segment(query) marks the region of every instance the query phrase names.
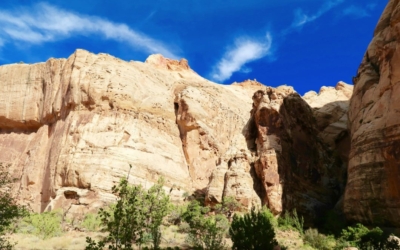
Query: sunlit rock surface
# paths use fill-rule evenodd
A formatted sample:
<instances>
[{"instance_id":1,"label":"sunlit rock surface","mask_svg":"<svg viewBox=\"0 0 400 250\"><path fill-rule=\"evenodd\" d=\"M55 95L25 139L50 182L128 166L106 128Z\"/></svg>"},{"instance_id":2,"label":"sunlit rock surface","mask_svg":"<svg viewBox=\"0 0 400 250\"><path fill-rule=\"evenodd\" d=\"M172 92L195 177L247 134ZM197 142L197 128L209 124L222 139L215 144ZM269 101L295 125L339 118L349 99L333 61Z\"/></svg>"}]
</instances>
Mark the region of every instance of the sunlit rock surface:
<instances>
[{"instance_id":1,"label":"sunlit rock surface","mask_svg":"<svg viewBox=\"0 0 400 250\"><path fill-rule=\"evenodd\" d=\"M191 70L185 58L179 61L167 59L159 55L151 55L145 63L132 61L126 62L106 54L95 55L83 50L78 50L67 59L50 59L46 63L5 65L0 68L0 162L10 165L10 171L19 180L14 191L22 203L28 204L35 211L39 212L63 207L70 214L81 214L115 200L110 188L118 183L120 178L128 176L131 183L150 187L161 175L166 179L165 188L173 200L182 200L183 192L204 194L206 203L211 205L221 202L225 196L233 196L247 208L267 204L275 214L280 214L283 210L297 208L299 212L312 219L316 211L333 207L343 192L342 170L345 164L335 154L340 140L346 133L344 112L352 88L341 82L334 88L321 89L319 94L307 94L303 99L290 87L269 88L254 80L228 85L216 84L201 77ZM330 110L335 110L334 115L329 116Z\"/></svg>"}]
</instances>

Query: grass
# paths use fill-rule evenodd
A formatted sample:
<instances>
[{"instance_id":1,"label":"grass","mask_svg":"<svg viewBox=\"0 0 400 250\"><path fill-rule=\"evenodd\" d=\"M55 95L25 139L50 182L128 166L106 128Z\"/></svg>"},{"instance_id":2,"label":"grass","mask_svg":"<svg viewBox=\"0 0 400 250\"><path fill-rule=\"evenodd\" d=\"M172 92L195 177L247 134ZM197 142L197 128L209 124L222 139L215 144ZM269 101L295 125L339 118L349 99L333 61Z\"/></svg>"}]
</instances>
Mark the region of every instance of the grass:
<instances>
[{"instance_id":1,"label":"grass","mask_svg":"<svg viewBox=\"0 0 400 250\"><path fill-rule=\"evenodd\" d=\"M71 250L81 250L85 248L86 244L86 237L89 236L93 238L98 239L105 236L105 233L79 232L66 232L59 236L54 237L45 239L34 235L30 235L18 233L10 235L10 240L13 242L17 242L15 249L22 250L62 250L66 249Z\"/></svg>"}]
</instances>

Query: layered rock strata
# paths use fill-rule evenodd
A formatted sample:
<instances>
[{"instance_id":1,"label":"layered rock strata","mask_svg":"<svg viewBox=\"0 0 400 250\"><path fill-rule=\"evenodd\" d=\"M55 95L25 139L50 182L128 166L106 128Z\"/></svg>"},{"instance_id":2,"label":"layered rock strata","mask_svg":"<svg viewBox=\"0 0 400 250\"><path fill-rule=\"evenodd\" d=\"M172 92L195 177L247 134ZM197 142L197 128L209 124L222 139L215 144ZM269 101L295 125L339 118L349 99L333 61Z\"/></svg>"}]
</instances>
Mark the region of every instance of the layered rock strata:
<instances>
[{"instance_id":1,"label":"layered rock strata","mask_svg":"<svg viewBox=\"0 0 400 250\"><path fill-rule=\"evenodd\" d=\"M110 189L123 177L128 175L131 183L149 187L162 175L166 180L165 188L174 200L181 200L184 192L201 192L205 197L205 202L211 205L222 201L223 197L233 196L247 208L267 204L276 215L284 209L297 208L300 213L312 218L318 209L332 207L342 192L340 172L342 165L333 155L337 147L337 139L343 128L342 104L332 107L338 113L328 118L330 104L342 100L348 85L340 84L329 92L337 97L327 98L322 89L319 94L309 94L305 99L312 105L318 103L313 110L291 87L267 88L256 81L247 81L230 85L218 85L201 77L191 70L186 60L171 60L158 55L151 55L145 62L123 61L106 54L95 55L79 49L67 59L50 59L46 63L5 65L0 68L0 162L10 165L10 170L19 181L14 189L22 203L29 204L34 211L40 212L62 207L70 215L78 215L97 208L115 200Z\"/></svg>"},{"instance_id":2,"label":"layered rock strata","mask_svg":"<svg viewBox=\"0 0 400 250\"><path fill-rule=\"evenodd\" d=\"M239 84L230 86L217 85L199 76L189 68L186 60L177 61L164 58L159 55L150 56L146 62L126 62L105 54L95 55L83 50L78 50L67 59L51 59L45 63L31 65L21 64L7 65L0 68L0 161L11 166L10 171L20 180L16 191L21 201L30 205L33 210L39 212L60 207L68 207L71 214L97 208L116 199L111 193L111 187L130 172L129 182L149 187L161 176L166 177L166 189L176 201L180 199L185 191L206 190L210 177L216 166L235 160L238 155L251 155L241 131L247 122L251 105L251 94L262 85L257 83L247 87ZM234 189L226 191L244 203L259 204L260 199L253 189L254 180L250 177L245 183L237 181ZM249 175L248 165L244 164L236 167L234 171Z\"/></svg>"},{"instance_id":3,"label":"layered rock strata","mask_svg":"<svg viewBox=\"0 0 400 250\"><path fill-rule=\"evenodd\" d=\"M347 219L368 224L400 227L400 221L400 113L400 76L398 68L400 64L400 50L399 46L400 36L399 32L400 18L400 2L396 0L390 0L376 27L373 38L366 52L354 81L354 93L351 99L349 110L349 124L351 132L351 147L348 171L348 178L344 202L344 209Z\"/></svg>"}]
</instances>

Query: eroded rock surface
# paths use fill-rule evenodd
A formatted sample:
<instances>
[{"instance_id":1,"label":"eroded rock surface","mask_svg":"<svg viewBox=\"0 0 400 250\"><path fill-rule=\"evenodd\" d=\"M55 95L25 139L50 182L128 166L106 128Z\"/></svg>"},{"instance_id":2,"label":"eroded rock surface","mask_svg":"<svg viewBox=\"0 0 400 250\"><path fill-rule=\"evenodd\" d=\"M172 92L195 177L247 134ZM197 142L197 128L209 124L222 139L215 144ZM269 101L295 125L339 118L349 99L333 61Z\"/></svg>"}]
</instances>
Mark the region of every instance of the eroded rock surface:
<instances>
[{"instance_id":1,"label":"eroded rock surface","mask_svg":"<svg viewBox=\"0 0 400 250\"><path fill-rule=\"evenodd\" d=\"M233 167L228 171L230 188L214 189L214 194L219 202L224 193L235 196L245 204L261 204L260 198L254 191L249 165L248 160L239 160L252 158L242 131L248 120L251 107L251 94L254 90L254 86L247 87L239 84L230 86L217 85L199 76L190 69L186 60L177 61L164 58L160 55L150 56L145 63L123 61L105 54L95 55L83 50L78 50L67 59L51 59L45 63L31 65L21 64L7 65L0 68L0 161L12 165L10 170L20 180L17 190L20 200L28 204L37 212L60 207L69 207L70 213L82 213L88 209L93 209L115 199L110 191L120 178L127 175L131 164L129 181L149 188L161 175L166 177L166 188L176 200L182 199L182 193L199 190L205 193L213 171L229 163ZM235 177L237 173L243 176L244 184L240 178Z\"/></svg>"},{"instance_id":2,"label":"eroded rock surface","mask_svg":"<svg viewBox=\"0 0 400 250\"><path fill-rule=\"evenodd\" d=\"M333 208L343 193L344 189L344 183L345 165L329 146L324 142L320 136L313 110L291 87L281 86L276 89L268 88L264 91L257 91L253 97L252 119L255 125L253 132L256 136L257 158L255 165L257 176L261 179L265 192L263 202L268 205L273 213L278 214L285 210L291 210L295 209L306 218L308 223L327 210Z\"/></svg>"},{"instance_id":3,"label":"eroded rock surface","mask_svg":"<svg viewBox=\"0 0 400 250\"><path fill-rule=\"evenodd\" d=\"M399 32L400 18L400 2L396 0L391 0L384 11L375 30L374 35L360 66L357 75L354 79L354 93L351 99L349 111L349 123L351 131L351 147L348 171L348 179L344 202L344 211L348 220L371 224L400 227L400 221L400 122L400 50L399 46L400 36Z\"/></svg>"},{"instance_id":4,"label":"eroded rock surface","mask_svg":"<svg viewBox=\"0 0 400 250\"><path fill-rule=\"evenodd\" d=\"M201 77L191 70L186 60L171 60L158 55L151 55L145 62L123 61L106 54L95 55L83 50L78 50L67 59L51 59L45 63L31 65L19 64L0 66L0 162L11 165L10 171L20 180L15 190L20 200L38 212L63 207L72 215L82 214L115 200L110 190L121 178L128 175L131 183L149 187L162 175L166 180L165 188L174 200L181 200L184 192L201 192L205 197L205 202L211 205L221 202L225 196L233 196L247 208L267 204L275 214L296 208L299 212L312 220L320 209L331 208L342 194L341 160L333 155L338 146L338 141L343 128L346 99L351 91L346 84L340 83L334 88L321 90L319 95L308 94L305 98L314 110L290 87L268 88L254 80L228 85L218 85ZM330 110L335 110L335 114L329 117ZM331 93L328 99L325 93Z\"/></svg>"}]
</instances>

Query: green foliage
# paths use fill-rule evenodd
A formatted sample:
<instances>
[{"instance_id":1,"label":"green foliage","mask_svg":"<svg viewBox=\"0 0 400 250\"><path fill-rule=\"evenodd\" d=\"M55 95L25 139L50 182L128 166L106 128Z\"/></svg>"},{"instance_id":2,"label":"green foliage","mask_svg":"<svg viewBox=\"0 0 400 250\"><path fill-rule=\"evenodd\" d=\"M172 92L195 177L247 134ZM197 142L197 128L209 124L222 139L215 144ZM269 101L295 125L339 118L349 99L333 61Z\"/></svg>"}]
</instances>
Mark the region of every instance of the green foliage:
<instances>
[{"instance_id":1,"label":"green foliage","mask_svg":"<svg viewBox=\"0 0 400 250\"><path fill-rule=\"evenodd\" d=\"M100 231L102 224L102 222L100 216L97 214L91 213L89 213L85 215L84 219L81 224L81 228L82 227L89 231L93 232Z\"/></svg>"},{"instance_id":2,"label":"green foliage","mask_svg":"<svg viewBox=\"0 0 400 250\"><path fill-rule=\"evenodd\" d=\"M171 207L169 197L163 189L164 180L160 179L157 183L150 188L147 192L144 192L144 197L142 206L146 217L144 224L145 228L149 229L154 249L158 249L161 242L161 232L160 227L162 223L164 217L166 217L169 212Z\"/></svg>"},{"instance_id":3,"label":"green foliage","mask_svg":"<svg viewBox=\"0 0 400 250\"><path fill-rule=\"evenodd\" d=\"M344 245L348 245L360 248L361 249L400 249L400 247L395 239L390 239L388 234L386 234L378 227L374 228L370 230L361 224L359 223L352 227L347 227L347 229L343 229L340 239L340 246Z\"/></svg>"},{"instance_id":4,"label":"green foliage","mask_svg":"<svg viewBox=\"0 0 400 250\"><path fill-rule=\"evenodd\" d=\"M183 233L189 233L190 231L190 225L186 222L181 222L178 228L178 232Z\"/></svg>"},{"instance_id":5,"label":"green foliage","mask_svg":"<svg viewBox=\"0 0 400 250\"><path fill-rule=\"evenodd\" d=\"M109 210L104 209L100 209L99 214L101 219L101 223L109 233L108 237L97 243L88 237L86 250L93 250L102 249L104 245L109 244L109 249L114 250L132 250L132 243L136 243L139 247L146 243L151 242L154 249L159 249L161 237L160 227L163 219L168 213L171 207L168 195L164 192L163 187L164 182L162 178L152 187L146 191L140 186L131 186L126 179L122 179L118 186L113 187L113 193L119 197L116 204L112 205Z\"/></svg>"},{"instance_id":6,"label":"green foliage","mask_svg":"<svg viewBox=\"0 0 400 250\"><path fill-rule=\"evenodd\" d=\"M202 207L198 201L192 200L185 211L182 216L184 221L188 223L190 227L187 240L189 244L193 245L195 249L205 249L214 250L225 249L225 245L224 236L228 229L229 223L225 216L219 215L211 216L206 214L210 211L208 207Z\"/></svg>"},{"instance_id":7,"label":"green foliage","mask_svg":"<svg viewBox=\"0 0 400 250\"><path fill-rule=\"evenodd\" d=\"M15 199L11 194L11 185L13 182L13 180L8 172L9 166L5 166L0 163L0 249L4 249L8 250L13 248L13 244L10 243L4 235L9 229L12 224L20 217L25 216L27 212L25 208L17 204Z\"/></svg>"},{"instance_id":8,"label":"green foliage","mask_svg":"<svg viewBox=\"0 0 400 250\"><path fill-rule=\"evenodd\" d=\"M369 230L363 225L359 223L354 227L350 227L352 226L347 227L347 229L343 229L341 235L341 239L346 242L348 242L350 246L357 247L357 246L359 243L362 236L368 233Z\"/></svg>"},{"instance_id":9,"label":"green foliage","mask_svg":"<svg viewBox=\"0 0 400 250\"><path fill-rule=\"evenodd\" d=\"M291 212L293 213L287 212L282 216L278 219L278 224L280 228L284 230L291 229L297 230L302 236L304 233L304 221L303 217L299 217L296 210L295 209Z\"/></svg>"},{"instance_id":10,"label":"green foliage","mask_svg":"<svg viewBox=\"0 0 400 250\"><path fill-rule=\"evenodd\" d=\"M316 249L323 250L330 250L334 248L335 246L335 240L333 236L326 236L322 234L319 233L317 229L309 229L305 231L303 238L305 243L306 243Z\"/></svg>"},{"instance_id":11,"label":"green foliage","mask_svg":"<svg viewBox=\"0 0 400 250\"><path fill-rule=\"evenodd\" d=\"M224 197L223 201L221 204L217 204L214 208L215 212L219 214L223 214L223 215L227 216L232 213L240 209L241 207L240 203L233 197L231 196L227 196L229 197Z\"/></svg>"},{"instance_id":12,"label":"green foliage","mask_svg":"<svg viewBox=\"0 0 400 250\"><path fill-rule=\"evenodd\" d=\"M242 217L240 216L234 215L232 223L230 228L229 233L233 242L232 249L238 250L243 249L263 249L267 250L272 249L277 245L277 241L275 239L274 223L271 218L273 218L272 214L266 209L256 212L254 207L251 212L246 214Z\"/></svg>"},{"instance_id":13,"label":"green foliage","mask_svg":"<svg viewBox=\"0 0 400 250\"><path fill-rule=\"evenodd\" d=\"M184 205L171 205L171 210L167 217L167 222L170 224L176 225L181 224L183 219L182 218L183 213L186 211L187 207Z\"/></svg>"},{"instance_id":14,"label":"green foliage","mask_svg":"<svg viewBox=\"0 0 400 250\"><path fill-rule=\"evenodd\" d=\"M192 228L202 224L205 216L210 210L209 207L202 207L198 201L196 200L192 200L188 205L185 212L182 215L182 217Z\"/></svg>"},{"instance_id":15,"label":"green foliage","mask_svg":"<svg viewBox=\"0 0 400 250\"><path fill-rule=\"evenodd\" d=\"M62 232L61 224L62 220L62 212L59 210L53 210L55 211L45 212L40 214L36 213L30 214L23 218L18 228L18 233L33 234L44 239L51 238L57 236L59 236Z\"/></svg>"}]
</instances>

